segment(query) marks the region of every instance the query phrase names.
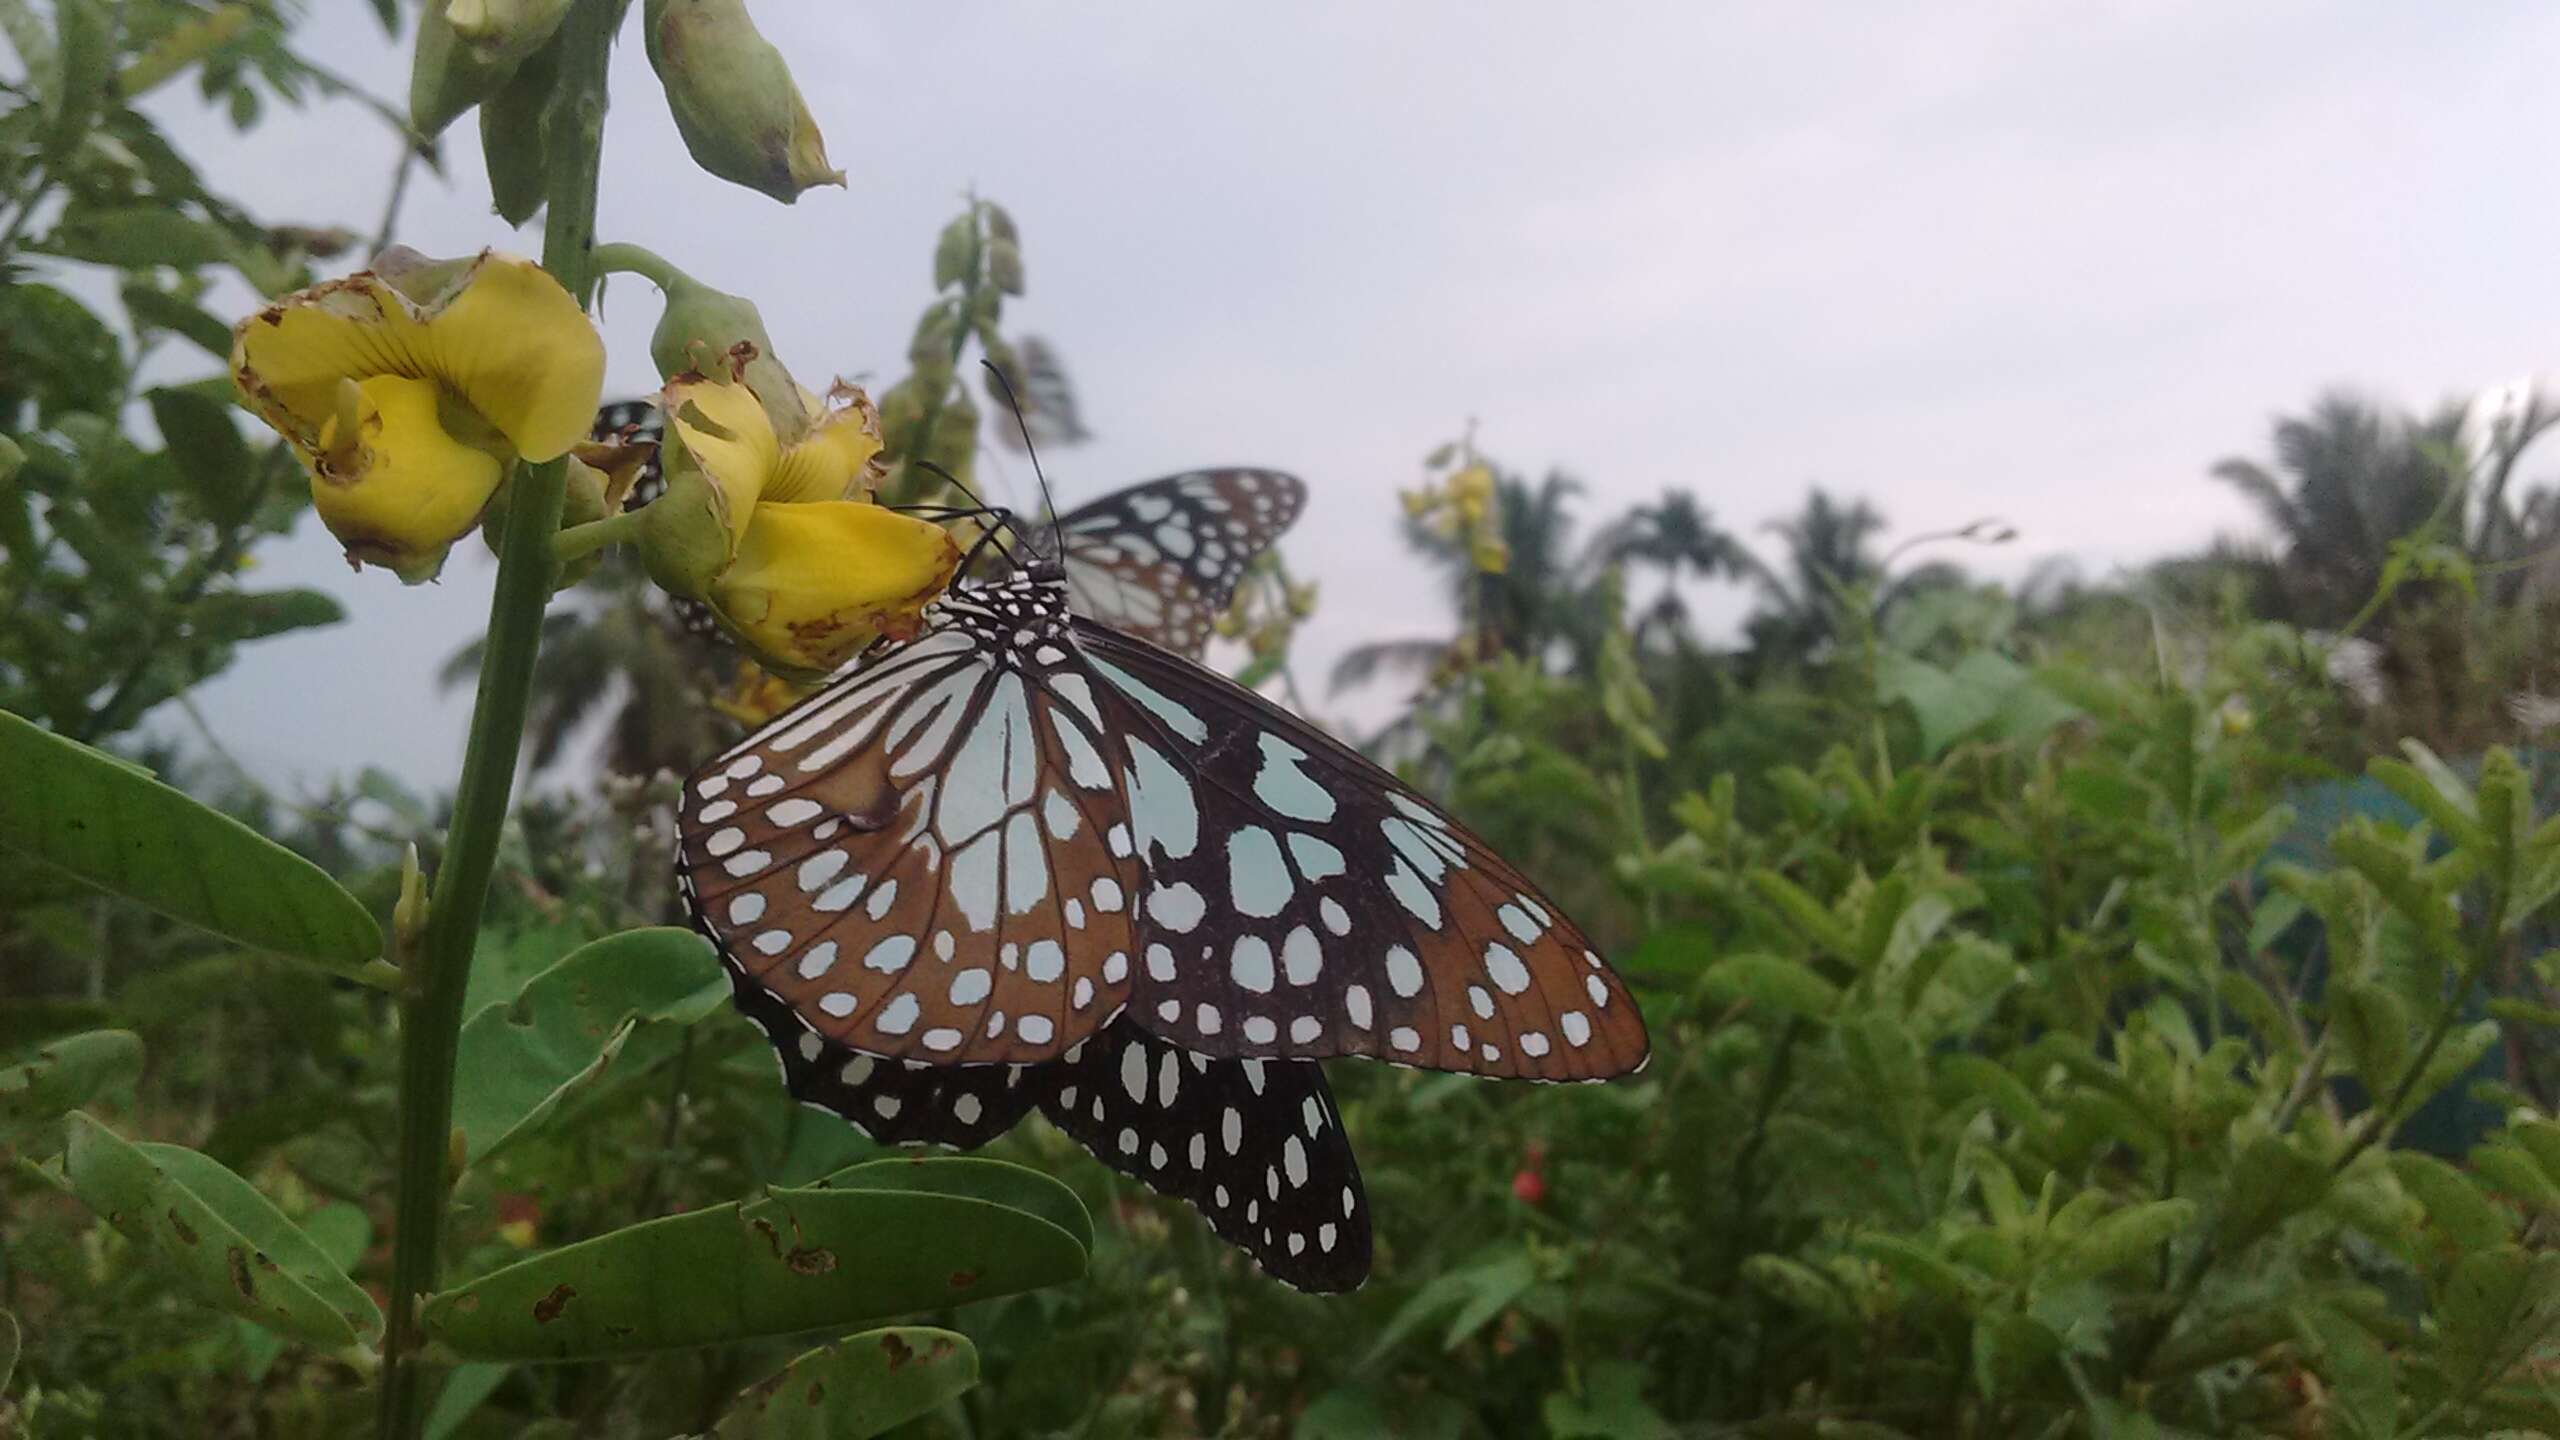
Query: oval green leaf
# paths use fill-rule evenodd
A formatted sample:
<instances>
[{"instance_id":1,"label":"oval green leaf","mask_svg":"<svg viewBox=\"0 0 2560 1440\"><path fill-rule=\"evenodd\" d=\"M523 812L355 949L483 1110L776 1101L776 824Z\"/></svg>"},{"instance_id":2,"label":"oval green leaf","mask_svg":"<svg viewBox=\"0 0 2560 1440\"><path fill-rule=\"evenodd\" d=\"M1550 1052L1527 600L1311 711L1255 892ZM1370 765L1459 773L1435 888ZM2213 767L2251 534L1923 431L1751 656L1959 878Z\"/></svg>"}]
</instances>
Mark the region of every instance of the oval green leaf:
<instances>
[{"instance_id":1,"label":"oval green leaf","mask_svg":"<svg viewBox=\"0 0 2560 1440\"><path fill-rule=\"evenodd\" d=\"M51 1119L84 1104L109 1086L132 1080L140 1071L143 1053L139 1037L125 1030L103 1030L68 1036L48 1042L23 1061L0 1070L0 1123L20 1123Z\"/></svg>"},{"instance_id":2,"label":"oval green leaf","mask_svg":"<svg viewBox=\"0 0 2560 1440\"><path fill-rule=\"evenodd\" d=\"M1732 955L1715 963L1702 975L1701 986L1709 995L1722 1000L1746 1000L1757 1006L1811 1019L1825 1019L1838 1007L1839 989L1801 963L1764 954Z\"/></svg>"},{"instance_id":3,"label":"oval green leaf","mask_svg":"<svg viewBox=\"0 0 2560 1440\"><path fill-rule=\"evenodd\" d=\"M1042 1287L1081 1276L1089 1253L1072 1234L1037 1214L961 1196L882 1189L803 1189L772 1191L766 1198L652 1220L519 1262L429 1300L424 1319L430 1333L469 1359L566 1360L641 1353L858 1324Z\"/></svg>"},{"instance_id":4,"label":"oval green leaf","mask_svg":"<svg viewBox=\"0 0 2560 1440\"><path fill-rule=\"evenodd\" d=\"M978 1383L978 1355L967 1338L949 1331L925 1327L898 1327L864 1332L800 1356L780 1372L744 1393L714 1431L715 1440L864 1440L931 1411Z\"/></svg>"},{"instance_id":5,"label":"oval green leaf","mask_svg":"<svg viewBox=\"0 0 2560 1440\"><path fill-rule=\"evenodd\" d=\"M868 1161L839 1170L805 1188L907 1192L945 1195L988 1202L1035 1215L1063 1229L1089 1254L1094 1244L1093 1221L1079 1196L1054 1178L1024 1166L980 1157L912 1154Z\"/></svg>"},{"instance_id":6,"label":"oval green leaf","mask_svg":"<svg viewBox=\"0 0 2560 1440\"><path fill-rule=\"evenodd\" d=\"M512 1000L487 1005L465 1023L458 1040L453 1124L465 1137L467 1164L542 1125L570 1097L606 1076L637 1026L653 1022L690 1023L717 1008L728 988L710 945L690 930L656 927L625 932L580 947L524 984Z\"/></svg>"},{"instance_id":7,"label":"oval green leaf","mask_svg":"<svg viewBox=\"0 0 2560 1440\"><path fill-rule=\"evenodd\" d=\"M65 1171L70 1190L117 1229L167 1256L173 1278L196 1297L282 1333L326 1346L342 1347L379 1334L381 1319L372 1301L278 1210L244 1180L203 1155L166 1145L135 1146L77 1110L69 1116Z\"/></svg>"},{"instance_id":8,"label":"oval green leaf","mask_svg":"<svg viewBox=\"0 0 2560 1440\"><path fill-rule=\"evenodd\" d=\"M319 867L226 816L98 751L48 732L15 715L0 711L0 833L6 844L169 916L245 944L314 961L351 974L381 953L381 933L372 915Z\"/></svg>"}]
</instances>

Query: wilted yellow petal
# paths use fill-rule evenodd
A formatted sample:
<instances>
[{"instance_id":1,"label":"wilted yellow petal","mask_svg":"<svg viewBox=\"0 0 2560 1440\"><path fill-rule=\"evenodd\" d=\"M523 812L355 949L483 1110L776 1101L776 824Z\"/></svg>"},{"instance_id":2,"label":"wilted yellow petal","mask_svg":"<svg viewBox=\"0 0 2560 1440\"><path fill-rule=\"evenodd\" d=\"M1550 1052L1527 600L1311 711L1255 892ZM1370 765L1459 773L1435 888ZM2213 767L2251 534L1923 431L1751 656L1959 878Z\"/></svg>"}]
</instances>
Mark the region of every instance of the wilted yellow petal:
<instances>
[{"instance_id":1,"label":"wilted yellow petal","mask_svg":"<svg viewBox=\"0 0 2560 1440\"><path fill-rule=\"evenodd\" d=\"M486 253L443 308L427 321L430 361L438 376L506 437L524 459L540 462L557 457L588 435L601 394L605 355L601 338L575 300L540 266L514 257Z\"/></svg>"},{"instance_id":2,"label":"wilted yellow petal","mask_svg":"<svg viewBox=\"0 0 2560 1440\"><path fill-rule=\"evenodd\" d=\"M412 583L434 577L450 544L473 527L506 472L498 457L456 436L452 405L431 382L380 375L359 384L356 440L334 435L328 463L309 465L314 506L353 561L387 566Z\"/></svg>"},{"instance_id":3,"label":"wilted yellow petal","mask_svg":"<svg viewBox=\"0 0 2560 1440\"><path fill-rule=\"evenodd\" d=\"M757 506L734 563L714 585L713 603L733 630L770 667L787 673L825 672L840 666L882 633L897 638L913 634L923 608L948 585L962 560L958 548L942 528L862 501Z\"/></svg>"},{"instance_id":4,"label":"wilted yellow petal","mask_svg":"<svg viewBox=\"0 0 2560 1440\"><path fill-rule=\"evenodd\" d=\"M885 466L876 462L883 447L877 413L868 398L857 388L841 385L830 398L838 403L831 410L812 403L809 413L819 418L803 439L785 448L761 499L786 503L861 498L885 476Z\"/></svg>"},{"instance_id":5,"label":"wilted yellow petal","mask_svg":"<svg viewBox=\"0 0 2560 1440\"><path fill-rule=\"evenodd\" d=\"M237 326L233 354L235 381L253 410L288 439L309 449L330 413L338 379L388 375L438 382L460 396L526 459L552 459L587 434L601 391L604 355L601 339L576 303L548 274L528 261L487 252L470 261L438 263L401 251L376 263L401 270L417 295L405 294L380 272L366 271L286 297Z\"/></svg>"},{"instance_id":6,"label":"wilted yellow petal","mask_svg":"<svg viewBox=\"0 0 2560 1440\"><path fill-rule=\"evenodd\" d=\"M780 448L768 414L751 389L742 384L691 375L668 385L660 401L668 432L679 444L682 452L670 461L691 466L708 479L730 533L731 554L772 480L780 460Z\"/></svg>"}]
</instances>

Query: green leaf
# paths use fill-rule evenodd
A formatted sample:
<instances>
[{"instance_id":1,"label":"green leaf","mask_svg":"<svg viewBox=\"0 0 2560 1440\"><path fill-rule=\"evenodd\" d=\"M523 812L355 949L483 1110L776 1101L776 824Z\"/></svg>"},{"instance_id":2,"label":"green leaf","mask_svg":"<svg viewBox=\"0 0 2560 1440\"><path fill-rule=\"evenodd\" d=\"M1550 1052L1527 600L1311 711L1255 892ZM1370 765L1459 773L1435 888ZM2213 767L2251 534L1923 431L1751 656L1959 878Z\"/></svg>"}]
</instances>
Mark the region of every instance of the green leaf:
<instances>
[{"instance_id":1,"label":"green leaf","mask_svg":"<svg viewBox=\"0 0 2560 1440\"><path fill-rule=\"evenodd\" d=\"M2013 1072L1982 1055L1958 1052L1940 1056L1935 1069L1942 1094L1984 1100L2020 1131L2034 1134L2046 1128L2048 1120L2046 1109L2027 1086Z\"/></svg>"},{"instance_id":2,"label":"green leaf","mask_svg":"<svg viewBox=\"0 0 2560 1440\"><path fill-rule=\"evenodd\" d=\"M717 1440L865 1440L929 1412L978 1383L978 1354L968 1339L951 1331L922 1327L899 1327L864 1332L800 1356L779 1372L743 1394L713 1432Z\"/></svg>"},{"instance_id":3,"label":"green leaf","mask_svg":"<svg viewBox=\"0 0 2560 1440\"><path fill-rule=\"evenodd\" d=\"M732 1203L645 1222L516 1263L430 1299L424 1312L427 1331L466 1358L562 1360L633 1354L852 1325L1034 1289L1076 1278L1086 1270L1087 1252L1074 1236L1039 1214L985 1201L913 1190L784 1189L749 1204Z\"/></svg>"},{"instance_id":4,"label":"green leaf","mask_svg":"<svg viewBox=\"0 0 2560 1440\"><path fill-rule=\"evenodd\" d=\"M0 1310L0 1398L4 1398L9 1381L12 1377L21 1347L21 1335L19 1326L13 1315L5 1310Z\"/></svg>"},{"instance_id":5,"label":"green leaf","mask_svg":"<svg viewBox=\"0 0 2560 1440\"><path fill-rule=\"evenodd\" d=\"M337 1312L353 1320L361 1340L379 1339L383 1321L371 1297L346 1274L346 1267L358 1260L370 1235L370 1223L362 1210L350 1204L331 1204L313 1212L305 1226L295 1226L242 1177L200 1151L161 1142L129 1142L173 1182L195 1194L261 1246L264 1259L274 1261Z\"/></svg>"},{"instance_id":6,"label":"green leaf","mask_svg":"<svg viewBox=\"0 0 2560 1440\"><path fill-rule=\"evenodd\" d=\"M252 946L307 959L349 974L362 969L382 952L381 931L371 914L319 867L216 811L96 750L49 733L12 714L0 711L0 833L9 844L110 892L129 897L167 916Z\"/></svg>"},{"instance_id":7,"label":"green leaf","mask_svg":"<svg viewBox=\"0 0 2560 1440\"><path fill-rule=\"evenodd\" d=\"M971 1156L906 1156L861 1162L833 1172L804 1188L943 1195L995 1204L1044 1219L1065 1232L1089 1254L1095 1242L1091 1215L1073 1191L1044 1173L1008 1162Z\"/></svg>"},{"instance_id":8,"label":"green leaf","mask_svg":"<svg viewBox=\"0 0 2560 1440\"><path fill-rule=\"evenodd\" d=\"M2332 1031L2343 1044L2354 1075L2375 1095L2388 1095L2401 1078L2409 1056L2410 1027L2406 1009L2395 994L2375 983L2352 982L2341 984L2332 998L2330 1012Z\"/></svg>"},{"instance_id":9,"label":"green leaf","mask_svg":"<svg viewBox=\"0 0 2560 1440\"><path fill-rule=\"evenodd\" d=\"M2043 1276L2064 1279L2096 1276L2126 1265L2148 1262L2159 1248L2195 1223L2196 1203L2185 1199L2167 1199L2128 1206L2098 1219L2040 1269Z\"/></svg>"},{"instance_id":10,"label":"green leaf","mask_svg":"<svg viewBox=\"0 0 2560 1440\"><path fill-rule=\"evenodd\" d=\"M51 1119L87 1103L105 1088L129 1083L140 1072L144 1050L138 1036L123 1030L101 1030L49 1041L25 1061L0 1070L0 1123L21 1123Z\"/></svg>"},{"instance_id":11,"label":"green leaf","mask_svg":"<svg viewBox=\"0 0 2560 1440\"><path fill-rule=\"evenodd\" d=\"M2521 1146L2501 1141L2477 1147L2470 1156L2472 1167L2504 1193L2547 1214L2560 1214L2560 1185Z\"/></svg>"},{"instance_id":12,"label":"green leaf","mask_svg":"<svg viewBox=\"0 0 2560 1440\"><path fill-rule=\"evenodd\" d=\"M210 1158L175 1146L130 1144L80 1111L70 1114L64 1171L70 1189L87 1205L132 1239L152 1245L170 1262L163 1272L194 1296L288 1335L332 1347L342 1347L379 1336L382 1318L370 1298L329 1261L316 1244L252 1187Z\"/></svg>"},{"instance_id":13,"label":"green leaf","mask_svg":"<svg viewBox=\"0 0 2560 1440\"><path fill-rule=\"evenodd\" d=\"M2328 1306L2313 1306L2301 1313L2301 1323L2313 1341L2313 1359L2354 1435L2386 1440L2398 1435L2397 1367L2373 1334L2350 1316Z\"/></svg>"},{"instance_id":14,"label":"green leaf","mask_svg":"<svg viewBox=\"0 0 2560 1440\"><path fill-rule=\"evenodd\" d=\"M464 1138L464 1165L476 1163L507 1143L537 1129L573 1094L605 1077L639 1025L654 1022L690 1023L717 1006L727 987L711 947L691 930L659 927L629 931L584 945L528 981L511 1000L488 1005L464 1023L457 1044L453 1125Z\"/></svg>"},{"instance_id":15,"label":"green leaf","mask_svg":"<svg viewBox=\"0 0 2560 1440\"><path fill-rule=\"evenodd\" d=\"M467 1362L452 1367L425 1418L422 1429L422 1440L449 1440L486 1401L516 1368L511 1364L487 1362Z\"/></svg>"},{"instance_id":16,"label":"green leaf","mask_svg":"<svg viewBox=\"0 0 2560 1440\"><path fill-rule=\"evenodd\" d=\"M229 362L232 338L229 326L209 312L175 294L136 280L125 285L120 293L127 310L137 326L169 331L182 337L225 364Z\"/></svg>"},{"instance_id":17,"label":"green leaf","mask_svg":"<svg viewBox=\"0 0 2560 1440\"><path fill-rule=\"evenodd\" d=\"M42 137L42 150L47 161L57 164L70 156L88 138L110 86L114 61L114 41L119 19L117 12L98 0L61 0L54 6L57 23L54 72L59 82L47 92L49 116Z\"/></svg>"},{"instance_id":18,"label":"green leaf","mask_svg":"<svg viewBox=\"0 0 2560 1440\"><path fill-rule=\"evenodd\" d=\"M1701 979L1702 988L1712 997L1727 1001L1742 1000L1780 1013L1822 1020L1838 1007L1840 990L1803 964L1769 955L1747 954L1729 956L1711 965Z\"/></svg>"},{"instance_id":19,"label":"green leaf","mask_svg":"<svg viewBox=\"0 0 2560 1440\"><path fill-rule=\"evenodd\" d=\"M228 261L233 253L232 240L219 228L168 206L135 206L119 208L68 210L39 248L68 259L124 268L164 265L192 270Z\"/></svg>"},{"instance_id":20,"label":"green leaf","mask_svg":"<svg viewBox=\"0 0 2560 1440\"><path fill-rule=\"evenodd\" d=\"M1641 1365L1625 1360L1600 1360L1587 1367L1580 1393L1560 1392L1547 1395L1541 1410L1552 1440L1668 1440L1678 1432L1641 1397L1647 1373Z\"/></svg>"},{"instance_id":21,"label":"green leaf","mask_svg":"<svg viewBox=\"0 0 2560 1440\"><path fill-rule=\"evenodd\" d=\"M2500 1040L2500 1027L2495 1020L2482 1020L2471 1025L2455 1029L2448 1034L2406 1098L2399 1112L2405 1115L2451 1085L2480 1062Z\"/></svg>"},{"instance_id":22,"label":"green leaf","mask_svg":"<svg viewBox=\"0 0 2560 1440\"><path fill-rule=\"evenodd\" d=\"M2416 740L2404 741L2404 750L2411 755L2414 764L2378 757L2367 765L2369 775L2421 813L2446 841L2469 849L2478 846L2485 837L2471 790L2442 761Z\"/></svg>"},{"instance_id":23,"label":"green leaf","mask_svg":"<svg viewBox=\"0 0 2560 1440\"><path fill-rule=\"evenodd\" d=\"M2331 1174L2326 1166L2276 1136L2263 1136L2252 1143L2232 1162L2228 1189L2216 1225L2216 1237L2225 1251L2236 1251L2260 1238L2286 1219L2316 1206L2327 1190Z\"/></svg>"},{"instance_id":24,"label":"green leaf","mask_svg":"<svg viewBox=\"0 0 2560 1440\"><path fill-rule=\"evenodd\" d=\"M1957 740L1992 721L2000 712L2001 696L1979 687L1963 683L1936 665L1905 655L1889 653L1877 657L1878 699L1886 704L1907 703L1918 725L1923 753L1928 759L1940 755Z\"/></svg>"},{"instance_id":25,"label":"green leaf","mask_svg":"<svg viewBox=\"0 0 2560 1440\"><path fill-rule=\"evenodd\" d=\"M1788 925L1817 948L1839 960L1853 963L1859 957L1854 936L1823 904L1786 877L1772 870L1754 869L1745 877L1755 895Z\"/></svg>"},{"instance_id":26,"label":"green leaf","mask_svg":"<svg viewBox=\"0 0 2560 1440\"><path fill-rule=\"evenodd\" d=\"M2392 1151L2387 1162L2401 1185L2419 1200L2430 1218L2460 1250L2478 1250L2505 1243L2510 1237L2509 1225L2500 1210L2489 1202L2470 1178L2440 1158L2412 1151Z\"/></svg>"},{"instance_id":27,"label":"green leaf","mask_svg":"<svg viewBox=\"0 0 2560 1440\"><path fill-rule=\"evenodd\" d=\"M2447 1378L2458 1394L2468 1395L2499 1378L2522 1354L2539 1342L2552 1323L2556 1303L2560 1303L2560 1253L2533 1254L2515 1245L2505 1245L2464 1256L2457 1264L2437 1305L2438 1341Z\"/></svg>"},{"instance_id":28,"label":"green leaf","mask_svg":"<svg viewBox=\"0 0 2560 1440\"><path fill-rule=\"evenodd\" d=\"M1443 1349L1454 1349L1512 1306L1535 1283L1537 1276L1534 1259L1525 1252L1514 1252L1463 1273L1458 1277L1471 1293L1452 1318L1443 1338Z\"/></svg>"},{"instance_id":29,"label":"green leaf","mask_svg":"<svg viewBox=\"0 0 2560 1440\"><path fill-rule=\"evenodd\" d=\"M187 611L190 639L227 644L252 641L307 628L315 628L343 622L346 613L338 601L323 592L304 588L267 592L223 592L202 597Z\"/></svg>"},{"instance_id":30,"label":"green leaf","mask_svg":"<svg viewBox=\"0 0 2560 1440\"><path fill-rule=\"evenodd\" d=\"M1912 1288L1958 1301L1967 1301L1990 1288L1991 1282L1981 1273L1955 1263L1902 1236L1878 1233L1859 1236L1850 1243L1853 1249L1877 1261Z\"/></svg>"},{"instance_id":31,"label":"green leaf","mask_svg":"<svg viewBox=\"0 0 2560 1440\"><path fill-rule=\"evenodd\" d=\"M246 519L258 495L250 480L256 462L233 420L233 408L190 391L164 388L148 391L146 397L171 457L192 490L204 513L218 524L235 525Z\"/></svg>"},{"instance_id":32,"label":"green leaf","mask_svg":"<svg viewBox=\"0 0 2560 1440\"><path fill-rule=\"evenodd\" d=\"M1849 1297L1835 1280L1812 1267L1787 1257L1771 1254L1757 1254L1746 1259L1742 1266L1743 1277L1770 1297L1810 1316L1842 1325L1854 1325L1856 1318Z\"/></svg>"}]
</instances>

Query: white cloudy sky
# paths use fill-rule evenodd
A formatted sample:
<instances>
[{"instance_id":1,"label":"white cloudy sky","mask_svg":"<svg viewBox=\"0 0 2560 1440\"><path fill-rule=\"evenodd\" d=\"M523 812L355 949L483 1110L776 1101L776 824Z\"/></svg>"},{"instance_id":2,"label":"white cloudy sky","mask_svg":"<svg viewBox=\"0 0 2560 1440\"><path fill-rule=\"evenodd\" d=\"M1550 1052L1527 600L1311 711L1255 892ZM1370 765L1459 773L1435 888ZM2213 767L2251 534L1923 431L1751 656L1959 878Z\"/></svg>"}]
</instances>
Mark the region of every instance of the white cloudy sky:
<instances>
[{"instance_id":1,"label":"white cloudy sky","mask_svg":"<svg viewBox=\"0 0 2560 1440\"><path fill-rule=\"evenodd\" d=\"M1395 498L1426 450L1474 418L1484 447L1516 468L1569 467L1589 484L1595 513L1686 485L1747 534L1796 505L1811 482L1871 498L1904 534L2002 515L2024 539L1976 562L2003 574L2053 554L2102 572L2246 523L2206 466L2262 444L2268 415L2338 383L2416 406L2549 366L2560 337L2551 258L2560 202L2544 162L2560 117L2560 12L2543 6L2262 3L1811 5L1364 3L896 6L764 2L760 19L786 50L851 187L784 207L691 170L635 39L617 55L600 229L756 297L795 370L894 376L927 287L930 240L970 187L1009 206L1024 232L1032 288L1013 318L1060 346L1100 439L1051 458L1064 501L1196 463L1253 462L1297 470L1315 494L1290 551L1325 587L1306 653L1318 667L1358 638L1442 625L1438 595L1395 544ZM456 762L468 699L433 691L434 664L482 624L492 563L467 547L433 588L349 575L317 528L269 554L264 574L340 594L351 623L255 649L204 697L215 727L264 778L292 786L372 760L435 784ZM326 104L238 137L176 97L160 107L214 184L270 218L372 225L385 194L396 142L352 104ZM400 238L430 253L538 245L490 216L467 121L448 144L449 179L413 188ZM329 0L303 32L308 51L386 94L404 94L406 61L362 5ZM647 389L648 287L621 284L604 313L617 391Z\"/></svg>"}]
</instances>

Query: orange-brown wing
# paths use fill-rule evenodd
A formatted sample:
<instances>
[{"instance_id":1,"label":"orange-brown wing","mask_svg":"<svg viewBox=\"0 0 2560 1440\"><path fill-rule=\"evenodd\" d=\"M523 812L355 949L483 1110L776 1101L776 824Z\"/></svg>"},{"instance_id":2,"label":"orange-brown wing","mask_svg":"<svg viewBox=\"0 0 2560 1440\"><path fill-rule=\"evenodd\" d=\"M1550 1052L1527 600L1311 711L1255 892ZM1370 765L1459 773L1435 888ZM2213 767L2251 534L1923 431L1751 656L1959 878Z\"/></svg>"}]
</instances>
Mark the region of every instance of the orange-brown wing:
<instances>
[{"instance_id":1,"label":"orange-brown wing","mask_svg":"<svg viewBox=\"0 0 2560 1440\"><path fill-rule=\"evenodd\" d=\"M1077 613L1196 660L1250 564L1292 524L1305 504L1306 488L1296 477L1269 469L1231 468L1188 472L1125 488L1069 512L1059 520L1067 578Z\"/></svg>"},{"instance_id":2,"label":"orange-brown wing","mask_svg":"<svg viewBox=\"0 0 2560 1440\"><path fill-rule=\"evenodd\" d=\"M1027 1064L1054 1058L1121 1010L1134 964L1131 910L1140 884L1113 754L1084 674L1022 618L953 599L922 639L866 663L714 760L687 781L680 810L679 885L693 916L742 981L780 1000L820 1042L894 1060Z\"/></svg>"},{"instance_id":3,"label":"orange-brown wing","mask_svg":"<svg viewBox=\"0 0 2560 1440\"><path fill-rule=\"evenodd\" d=\"M1541 1080L1597 1080L1636 1070L1648 1056L1647 1032L1632 995L1562 911L1473 834L1377 765L1262 697L1172 655L1084 623L1076 635L1106 693L1105 716L1131 758L1130 816L1148 883L1129 1017L1151 1032L1185 1048L1222 1057L1311 1058L1358 1054L1418 1067Z\"/></svg>"}]
</instances>

